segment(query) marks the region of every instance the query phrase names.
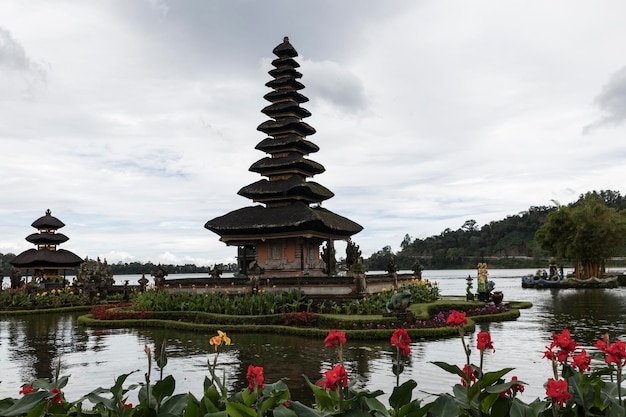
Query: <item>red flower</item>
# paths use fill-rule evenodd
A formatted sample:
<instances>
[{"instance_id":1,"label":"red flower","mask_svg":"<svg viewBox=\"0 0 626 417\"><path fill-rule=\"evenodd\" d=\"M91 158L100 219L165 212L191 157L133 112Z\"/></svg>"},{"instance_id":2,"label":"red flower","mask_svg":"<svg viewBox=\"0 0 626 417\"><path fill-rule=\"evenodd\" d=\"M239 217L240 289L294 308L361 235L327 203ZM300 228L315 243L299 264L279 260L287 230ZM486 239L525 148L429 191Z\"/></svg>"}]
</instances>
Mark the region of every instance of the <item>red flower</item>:
<instances>
[{"instance_id":1,"label":"red flower","mask_svg":"<svg viewBox=\"0 0 626 417\"><path fill-rule=\"evenodd\" d=\"M483 351L486 349L490 349L494 351L495 352L491 338L489 333L487 332L481 332L477 334L477 349L481 351Z\"/></svg>"},{"instance_id":2,"label":"red flower","mask_svg":"<svg viewBox=\"0 0 626 417\"><path fill-rule=\"evenodd\" d=\"M334 392L338 386L346 387L348 383L346 370L341 364L337 364L334 368L324 373L325 378L317 383L317 384L325 389L329 389Z\"/></svg>"},{"instance_id":3,"label":"red flower","mask_svg":"<svg viewBox=\"0 0 626 417\"><path fill-rule=\"evenodd\" d=\"M620 340L613 343L606 348L604 352L607 354L606 361L608 363L614 363L620 366L624 365L626 361L626 343Z\"/></svg>"},{"instance_id":4,"label":"red flower","mask_svg":"<svg viewBox=\"0 0 626 417\"><path fill-rule=\"evenodd\" d=\"M20 390L19 393L24 395L29 394L34 392L32 385L23 385Z\"/></svg>"},{"instance_id":5,"label":"red flower","mask_svg":"<svg viewBox=\"0 0 626 417\"><path fill-rule=\"evenodd\" d=\"M55 402L59 404L62 404L63 401L61 395L61 391L57 388L56 387L51 389L51 393L55 394L55 396L50 400L54 402Z\"/></svg>"},{"instance_id":6,"label":"red flower","mask_svg":"<svg viewBox=\"0 0 626 417\"><path fill-rule=\"evenodd\" d=\"M261 367L257 367L250 365L248 368L246 378L248 382L248 388L251 392L255 392L259 388L265 387L264 383L263 368Z\"/></svg>"},{"instance_id":7,"label":"red flower","mask_svg":"<svg viewBox=\"0 0 626 417\"><path fill-rule=\"evenodd\" d=\"M594 346L595 347L600 350L603 351L606 349L609 344L609 339L608 334L605 334L603 338L604 339L598 340Z\"/></svg>"},{"instance_id":8,"label":"red flower","mask_svg":"<svg viewBox=\"0 0 626 417\"><path fill-rule=\"evenodd\" d=\"M554 333L552 334L553 340L553 345L558 347L569 352L573 352L578 345L571 337L570 333L568 329L564 329L560 335Z\"/></svg>"},{"instance_id":9,"label":"red flower","mask_svg":"<svg viewBox=\"0 0 626 417\"><path fill-rule=\"evenodd\" d=\"M556 381L552 378L550 378L547 383L546 394L548 396L555 402L562 406L563 406L566 401L572 398L572 395L568 391L568 385L566 381L560 378L559 381Z\"/></svg>"},{"instance_id":10,"label":"red flower","mask_svg":"<svg viewBox=\"0 0 626 417\"><path fill-rule=\"evenodd\" d=\"M133 408L133 404L131 403L123 403L123 408L126 409L131 409Z\"/></svg>"},{"instance_id":11,"label":"red flower","mask_svg":"<svg viewBox=\"0 0 626 417\"><path fill-rule=\"evenodd\" d=\"M397 347L401 354L406 356L410 354L410 349L409 344L412 342L406 330L404 329L396 329L392 335L390 341L392 345Z\"/></svg>"},{"instance_id":12,"label":"red flower","mask_svg":"<svg viewBox=\"0 0 626 417\"><path fill-rule=\"evenodd\" d=\"M467 377L461 379L461 382L465 388L468 384L468 380L470 383L476 381L476 376L475 376L473 368L470 366L469 368L467 364L465 364L463 369L462 371L466 376Z\"/></svg>"},{"instance_id":13,"label":"red flower","mask_svg":"<svg viewBox=\"0 0 626 417\"><path fill-rule=\"evenodd\" d=\"M346 340L345 332L343 332L336 330L330 330L324 341L325 341L325 346L328 347L337 347L342 345L346 343L347 339Z\"/></svg>"},{"instance_id":14,"label":"red flower","mask_svg":"<svg viewBox=\"0 0 626 417\"><path fill-rule=\"evenodd\" d=\"M447 325L451 327L462 326L460 325L467 324L466 313L453 310L448 317L446 321Z\"/></svg>"},{"instance_id":15,"label":"red flower","mask_svg":"<svg viewBox=\"0 0 626 417\"><path fill-rule=\"evenodd\" d=\"M507 390L500 392L500 396L503 397L511 397L509 398L515 397L515 396L518 392L523 393L525 388L524 385L520 384L515 384L510 386ZM511 381L512 382L516 381L518 380L517 376L512 376Z\"/></svg>"},{"instance_id":16,"label":"red flower","mask_svg":"<svg viewBox=\"0 0 626 417\"><path fill-rule=\"evenodd\" d=\"M550 360L556 360L561 363L566 362L568 357L573 353L578 345L571 337L569 330L564 329L561 334L552 333L553 341L547 349L548 350L544 353L544 357ZM556 352L553 349L558 348Z\"/></svg>"},{"instance_id":17,"label":"red flower","mask_svg":"<svg viewBox=\"0 0 626 417\"><path fill-rule=\"evenodd\" d=\"M585 349L583 349L580 354L573 355L572 358L572 365L577 368L582 372L590 369L591 357L587 356L587 353Z\"/></svg>"}]
</instances>

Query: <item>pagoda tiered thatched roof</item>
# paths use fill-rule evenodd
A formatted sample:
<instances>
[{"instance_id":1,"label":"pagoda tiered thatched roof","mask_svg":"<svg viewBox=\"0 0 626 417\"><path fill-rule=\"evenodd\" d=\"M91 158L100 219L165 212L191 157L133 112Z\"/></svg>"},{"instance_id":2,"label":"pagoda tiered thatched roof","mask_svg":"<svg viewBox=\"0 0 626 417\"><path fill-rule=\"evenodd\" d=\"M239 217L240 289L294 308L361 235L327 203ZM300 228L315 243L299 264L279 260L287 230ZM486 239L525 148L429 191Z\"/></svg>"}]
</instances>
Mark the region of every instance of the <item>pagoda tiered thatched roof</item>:
<instances>
[{"instance_id":1,"label":"pagoda tiered thatched roof","mask_svg":"<svg viewBox=\"0 0 626 417\"><path fill-rule=\"evenodd\" d=\"M10 262L15 268L22 269L71 269L81 264L84 260L69 250L57 249L57 245L65 242L70 239L63 234L55 232L66 225L55 217L51 215L51 211L48 209L43 216L33 222L31 226L37 228L39 233L34 233L26 237L27 241L36 245L38 249L29 249L19 254Z\"/></svg>"},{"instance_id":2,"label":"pagoda tiered thatched roof","mask_svg":"<svg viewBox=\"0 0 626 417\"><path fill-rule=\"evenodd\" d=\"M256 128L269 136L257 144L256 148L270 155L252 164L249 170L265 177L240 189L238 194L259 203L266 204L239 209L208 221L204 227L220 235L222 241L231 244L242 244L247 241L281 235L290 236L317 237L325 239L346 239L362 230L362 226L344 217L320 207L322 202L335 196L329 189L308 179L315 175L323 173L326 169L320 164L305 157L318 151L319 147L304 137L317 133L314 128L301 120L311 115L309 111L299 106L309 100L298 91L305 87L299 80L303 75L295 69L300 66L294 58L299 55L286 37L272 52L278 57L271 62L275 68L268 72L274 79L265 84L274 90L263 97L271 103L261 111L271 118Z\"/></svg>"}]
</instances>

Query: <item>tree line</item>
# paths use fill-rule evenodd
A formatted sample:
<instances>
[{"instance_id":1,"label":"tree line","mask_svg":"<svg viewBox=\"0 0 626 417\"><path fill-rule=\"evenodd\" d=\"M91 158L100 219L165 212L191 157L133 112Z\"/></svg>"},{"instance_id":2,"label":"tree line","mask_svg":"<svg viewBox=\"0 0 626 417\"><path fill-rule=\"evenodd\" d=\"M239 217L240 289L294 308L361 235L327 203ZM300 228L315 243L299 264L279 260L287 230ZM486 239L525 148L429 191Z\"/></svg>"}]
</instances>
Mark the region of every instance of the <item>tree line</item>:
<instances>
[{"instance_id":1,"label":"tree line","mask_svg":"<svg viewBox=\"0 0 626 417\"><path fill-rule=\"evenodd\" d=\"M400 245L400 250L394 253L389 245L374 253L364 261L368 270L385 270L392 262L398 269L411 270L417 260L425 269L470 269L475 267L478 262L488 262L490 266L504 268L532 268L545 265L552 256L559 256L564 259L573 257L564 249L555 247L560 240L553 233L551 245L537 239L536 233L547 222L552 213L579 208L591 201L597 201L614 213L626 219L626 199L617 191L604 190L588 192L580 195L576 201L564 206L557 202L552 206L532 206L527 210L498 221L493 221L481 227L472 219L465 221L461 227L455 230L448 228L439 234L422 239L413 238L407 233ZM606 219L599 217L599 212L587 212L586 216L595 221L589 223L587 228L597 231L601 236L600 227ZM626 256L626 245L617 239L615 252L612 256ZM585 241L589 242L589 235ZM609 232L603 229L602 233ZM619 234L617 228L615 235Z\"/></svg>"}]
</instances>

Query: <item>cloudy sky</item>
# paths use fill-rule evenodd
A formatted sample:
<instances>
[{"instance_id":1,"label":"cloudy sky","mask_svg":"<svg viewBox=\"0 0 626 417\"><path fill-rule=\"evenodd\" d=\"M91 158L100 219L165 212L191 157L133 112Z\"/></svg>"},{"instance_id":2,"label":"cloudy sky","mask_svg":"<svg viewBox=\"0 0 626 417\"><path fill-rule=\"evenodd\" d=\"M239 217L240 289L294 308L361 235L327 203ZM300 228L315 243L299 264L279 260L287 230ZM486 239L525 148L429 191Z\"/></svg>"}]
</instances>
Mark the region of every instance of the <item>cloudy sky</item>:
<instances>
[{"instance_id":1,"label":"cloudy sky","mask_svg":"<svg viewBox=\"0 0 626 417\"><path fill-rule=\"evenodd\" d=\"M24 238L35 230L29 226L48 209L67 225L61 231L71 238L63 247L83 257L105 258L110 262L194 263L201 265L233 261L237 249L227 247L203 226L208 220L254 203L236 194L240 188L261 178L247 169L265 154L253 148L265 136L255 128L268 118L262 114L273 49L287 35L297 50L311 117L305 120L318 131L308 138L321 148L309 157L325 166L326 172L313 179L336 193L323 207L360 223L365 229L353 238L365 257L389 244L395 252L406 234L421 238L460 228L466 220L475 219L480 227L535 206L570 203L589 190L613 190L626 194L626 24L626 3L620 0L574 1L361 0L280 1L122 0L95 1L3 0L0 4L0 253L18 253L32 246Z\"/></svg>"}]
</instances>

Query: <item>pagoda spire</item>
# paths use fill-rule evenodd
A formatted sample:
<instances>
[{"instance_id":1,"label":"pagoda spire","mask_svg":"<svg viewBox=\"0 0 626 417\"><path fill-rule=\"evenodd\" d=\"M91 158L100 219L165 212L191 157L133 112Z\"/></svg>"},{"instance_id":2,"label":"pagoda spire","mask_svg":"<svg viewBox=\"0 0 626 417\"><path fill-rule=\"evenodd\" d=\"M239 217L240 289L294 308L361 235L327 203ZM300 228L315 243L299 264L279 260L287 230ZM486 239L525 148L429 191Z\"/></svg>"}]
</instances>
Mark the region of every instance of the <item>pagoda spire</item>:
<instances>
[{"instance_id":1,"label":"pagoda spire","mask_svg":"<svg viewBox=\"0 0 626 417\"><path fill-rule=\"evenodd\" d=\"M274 79L264 84L274 90L263 97L271 103L261 111L271 118L259 125L256 129L269 136L258 144L255 148L270 154L251 165L249 171L258 173L267 178L244 187L238 193L256 202L265 203L268 207L287 205L299 200L308 204L318 204L334 196L332 192L319 184L307 179L324 172L325 168L320 164L304 157L319 150L317 146L304 138L317 132L314 128L302 120L312 114L299 105L309 100L298 91L304 89L304 85L298 81L303 75L295 69L300 65L293 59L299 54L289 42L289 38L285 37L283 43L274 48L273 53L278 57L271 62L275 68L268 72Z\"/></svg>"}]
</instances>

